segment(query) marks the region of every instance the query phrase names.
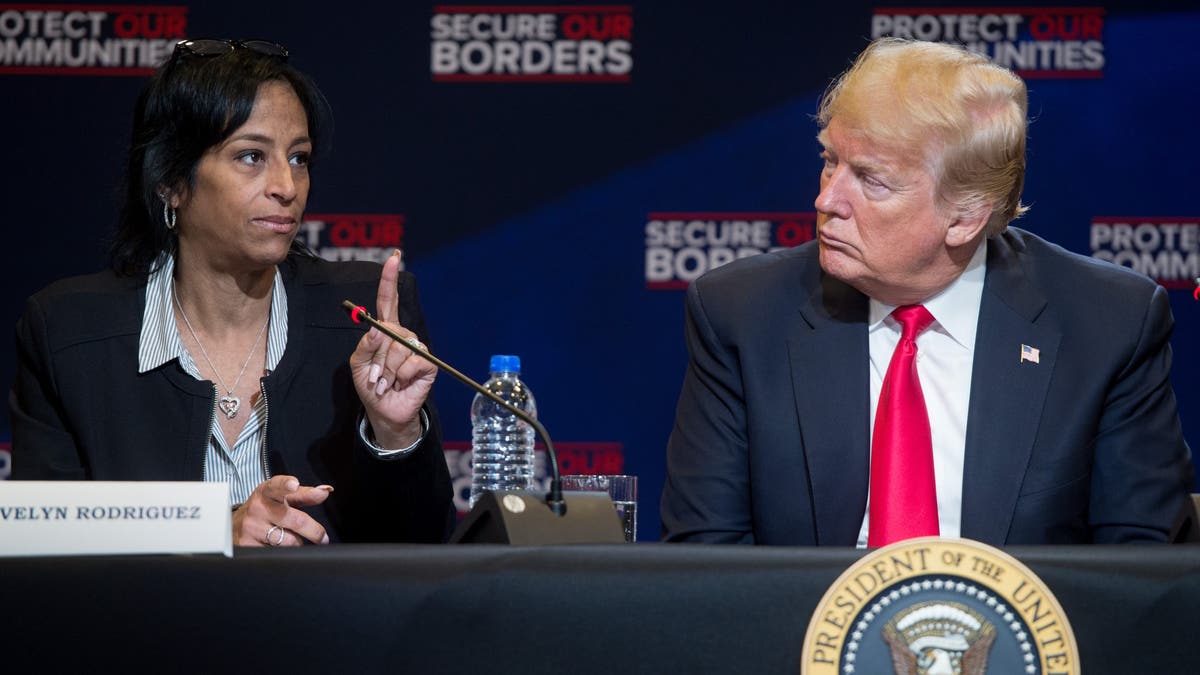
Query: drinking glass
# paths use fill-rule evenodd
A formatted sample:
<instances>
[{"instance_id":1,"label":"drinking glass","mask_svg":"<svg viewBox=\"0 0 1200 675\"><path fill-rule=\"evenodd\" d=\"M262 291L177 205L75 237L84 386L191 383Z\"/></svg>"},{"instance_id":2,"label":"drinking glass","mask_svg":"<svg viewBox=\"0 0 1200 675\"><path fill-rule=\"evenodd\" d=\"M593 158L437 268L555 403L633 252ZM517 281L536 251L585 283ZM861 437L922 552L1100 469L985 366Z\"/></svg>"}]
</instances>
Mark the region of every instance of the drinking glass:
<instances>
[{"instance_id":1,"label":"drinking glass","mask_svg":"<svg viewBox=\"0 0 1200 675\"><path fill-rule=\"evenodd\" d=\"M637 525L637 477L630 475L567 475L561 477L563 491L598 491L607 492L612 500L624 533L625 541L631 543L636 541Z\"/></svg>"}]
</instances>

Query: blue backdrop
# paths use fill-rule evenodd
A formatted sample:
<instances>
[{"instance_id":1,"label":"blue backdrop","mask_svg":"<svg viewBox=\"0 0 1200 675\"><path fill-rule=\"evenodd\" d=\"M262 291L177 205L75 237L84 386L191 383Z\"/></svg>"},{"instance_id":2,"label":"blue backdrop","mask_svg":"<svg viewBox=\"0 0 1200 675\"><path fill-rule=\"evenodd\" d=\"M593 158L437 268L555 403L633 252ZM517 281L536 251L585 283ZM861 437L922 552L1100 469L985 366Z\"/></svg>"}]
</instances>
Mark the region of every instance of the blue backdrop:
<instances>
[{"instance_id":1,"label":"blue backdrop","mask_svg":"<svg viewBox=\"0 0 1200 675\"><path fill-rule=\"evenodd\" d=\"M1200 273L1194 111L1198 106L1200 10L1196 3L1027 4L1012 8L934 2L918 9L854 0L813 9L789 2L698 3L661 0L614 5L345 5L299 0L281 14L276 6L213 0L192 5L0 5L0 126L6 133L2 174L8 286L1 309L11 326L27 296L55 278L96 270L114 221L132 104L144 78L144 67L179 37L264 37L289 45L293 63L313 76L332 104L336 122L333 150L315 169L307 235L328 256L378 257L398 242L419 282L436 353L482 380L491 353L519 353L543 420L558 442L621 444L625 471L641 476L641 538L656 537L666 442L685 363L682 291L700 260L723 259L734 220L769 233L765 247L793 243L782 235L813 209L819 168L812 115L821 92L883 24L938 39L956 36L1021 70L1030 85L1031 124L1025 201L1034 207L1020 225L1082 253L1116 258L1173 286L1175 383L1186 435L1196 448L1200 366L1191 347L1200 329L1188 279ZM449 441L468 441L470 392L443 377L434 390ZM712 221L713 235L671 242L648 238L649 224L663 214L703 214L681 220ZM15 365L11 340L0 344L0 381L11 382ZM0 426L0 442L11 436L7 411Z\"/></svg>"}]
</instances>

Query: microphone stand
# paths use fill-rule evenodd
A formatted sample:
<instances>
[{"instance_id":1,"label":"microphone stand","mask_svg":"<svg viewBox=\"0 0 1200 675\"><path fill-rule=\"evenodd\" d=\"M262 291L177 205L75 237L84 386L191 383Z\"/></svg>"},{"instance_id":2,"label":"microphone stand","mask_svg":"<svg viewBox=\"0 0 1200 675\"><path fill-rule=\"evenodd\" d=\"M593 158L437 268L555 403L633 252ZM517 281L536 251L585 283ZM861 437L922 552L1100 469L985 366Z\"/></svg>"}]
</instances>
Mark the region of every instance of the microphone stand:
<instances>
[{"instance_id":1,"label":"microphone stand","mask_svg":"<svg viewBox=\"0 0 1200 675\"><path fill-rule=\"evenodd\" d=\"M526 412L514 406L427 351L419 347L415 340L403 337L374 318L363 306L357 305L345 299L342 304L355 322L365 322L385 335L409 348L413 353L435 365L475 391L501 406L532 427L545 444L552 477L545 501L551 512L560 517L566 514L567 506L562 493L561 478L556 455L552 442L544 426Z\"/></svg>"}]
</instances>

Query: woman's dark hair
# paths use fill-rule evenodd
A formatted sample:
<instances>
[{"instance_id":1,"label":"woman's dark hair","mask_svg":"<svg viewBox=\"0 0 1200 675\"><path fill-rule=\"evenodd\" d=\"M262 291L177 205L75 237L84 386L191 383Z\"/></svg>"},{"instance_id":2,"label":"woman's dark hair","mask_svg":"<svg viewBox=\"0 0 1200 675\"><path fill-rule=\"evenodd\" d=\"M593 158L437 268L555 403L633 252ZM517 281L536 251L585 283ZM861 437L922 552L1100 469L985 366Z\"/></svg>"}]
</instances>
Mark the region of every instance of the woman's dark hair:
<instances>
[{"instance_id":1,"label":"woman's dark hair","mask_svg":"<svg viewBox=\"0 0 1200 675\"><path fill-rule=\"evenodd\" d=\"M206 151L224 141L250 117L260 85L274 81L286 82L293 89L307 114L308 130L313 146L311 161L318 157L329 121L328 104L313 82L280 57L260 53L250 49L237 49L215 56L176 54L154 74L138 98L134 113L131 141L124 185L125 195L117 229L109 251L111 268L123 276L146 274L163 251L174 253L178 242L176 230L165 227L160 189L179 190L182 186L193 187L197 165ZM302 245L295 241L292 248L304 250Z\"/></svg>"}]
</instances>

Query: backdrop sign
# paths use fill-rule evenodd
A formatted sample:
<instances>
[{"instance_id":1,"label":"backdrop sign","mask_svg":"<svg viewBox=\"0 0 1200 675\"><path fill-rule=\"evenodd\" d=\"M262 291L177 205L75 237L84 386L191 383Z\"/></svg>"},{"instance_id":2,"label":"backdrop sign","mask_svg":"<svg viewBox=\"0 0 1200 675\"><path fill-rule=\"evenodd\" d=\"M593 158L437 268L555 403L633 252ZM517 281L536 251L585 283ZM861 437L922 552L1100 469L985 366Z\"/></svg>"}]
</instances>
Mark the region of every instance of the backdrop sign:
<instances>
[{"instance_id":1,"label":"backdrop sign","mask_svg":"<svg viewBox=\"0 0 1200 675\"><path fill-rule=\"evenodd\" d=\"M1170 289L1192 289L1200 275L1200 217L1093 217L1090 231L1090 247L1092 257L1125 266L1156 280L1163 286Z\"/></svg>"},{"instance_id":2,"label":"backdrop sign","mask_svg":"<svg viewBox=\"0 0 1200 675\"><path fill-rule=\"evenodd\" d=\"M624 464L623 449L621 443L607 442L555 442L554 447L559 460L560 474L565 475L586 474L590 475L621 474ZM469 500L472 477L472 455L470 442L456 441L444 441L446 460L449 468L454 491L454 502L460 517L469 511ZM535 464L534 489L547 491L550 475L547 466L544 446L538 444L535 448Z\"/></svg>"},{"instance_id":3,"label":"backdrop sign","mask_svg":"<svg viewBox=\"0 0 1200 675\"><path fill-rule=\"evenodd\" d=\"M633 10L629 5L462 5L435 5L430 24L432 78L442 82L628 82L633 68L632 46Z\"/></svg>"},{"instance_id":4,"label":"backdrop sign","mask_svg":"<svg viewBox=\"0 0 1200 675\"><path fill-rule=\"evenodd\" d=\"M400 214L306 214L300 228L298 239L323 258L334 261L365 260L382 263L394 250L403 248L403 241L405 217Z\"/></svg>"},{"instance_id":5,"label":"backdrop sign","mask_svg":"<svg viewBox=\"0 0 1200 675\"><path fill-rule=\"evenodd\" d=\"M958 43L1027 78L1102 78L1105 61L1105 48L1103 37L1105 11L1103 7L1028 7L984 8L979 7L876 9L871 22L872 38L889 36Z\"/></svg>"},{"instance_id":6,"label":"backdrop sign","mask_svg":"<svg viewBox=\"0 0 1200 675\"><path fill-rule=\"evenodd\" d=\"M651 212L645 225L645 282L648 289L660 290L686 288L690 282L707 272L737 259L783 248L788 248L814 239L816 212Z\"/></svg>"},{"instance_id":7,"label":"backdrop sign","mask_svg":"<svg viewBox=\"0 0 1200 675\"><path fill-rule=\"evenodd\" d=\"M169 56L176 42L187 37L187 6L84 5L0 4L0 74L121 75L148 75Z\"/></svg>"},{"instance_id":8,"label":"backdrop sign","mask_svg":"<svg viewBox=\"0 0 1200 675\"><path fill-rule=\"evenodd\" d=\"M981 2L683 3L658 0L385 3L363 7L299 0L286 6L225 0L163 4L130 0L124 3L0 4L0 127L7 130L3 176L7 293L0 296L11 337L0 343L0 383L14 382L18 356L10 333L29 296L58 278L100 270L119 209L133 106L149 71L179 38L259 38L285 44L292 64L312 76L329 101L336 124L331 145L312 169L312 186L299 239L330 260L381 260L398 247L416 279L434 353L486 380L490 354L519 354L525 380L538 395L539 417L557 439L602 439L622 447L620 468L598 472L637 474L643 502L638 527L651 538L660 530L655 504L665 480L665 451L688 358L684 338L684 288L701 274L735 259L812 240L822 163L814 118L821 94L875 35L900 35L964 43L1029 77L1028 167L1022 200L1033 207L1018 225L1073 251L1119 263L1173 288L1172 380L1189 446L1200 448L1200 349L1200 306L1186 290L1200 263L1194 179L1200 140L1189 112L1200 106L1200 91L1180 83L1200 82L1200 50L1188 49L1200 32L1197 6L1151 0L1000 5ZM440 376L432 391L445 439L470 439L471 390ZM470 464L452 444L447 454L464 505ZM0 443L11 440L12 419L0 412ZM21 467L20 446L12 450L11 467ZM823 382L797 383L817 395Z\"/></svg>"}]
</instances>

